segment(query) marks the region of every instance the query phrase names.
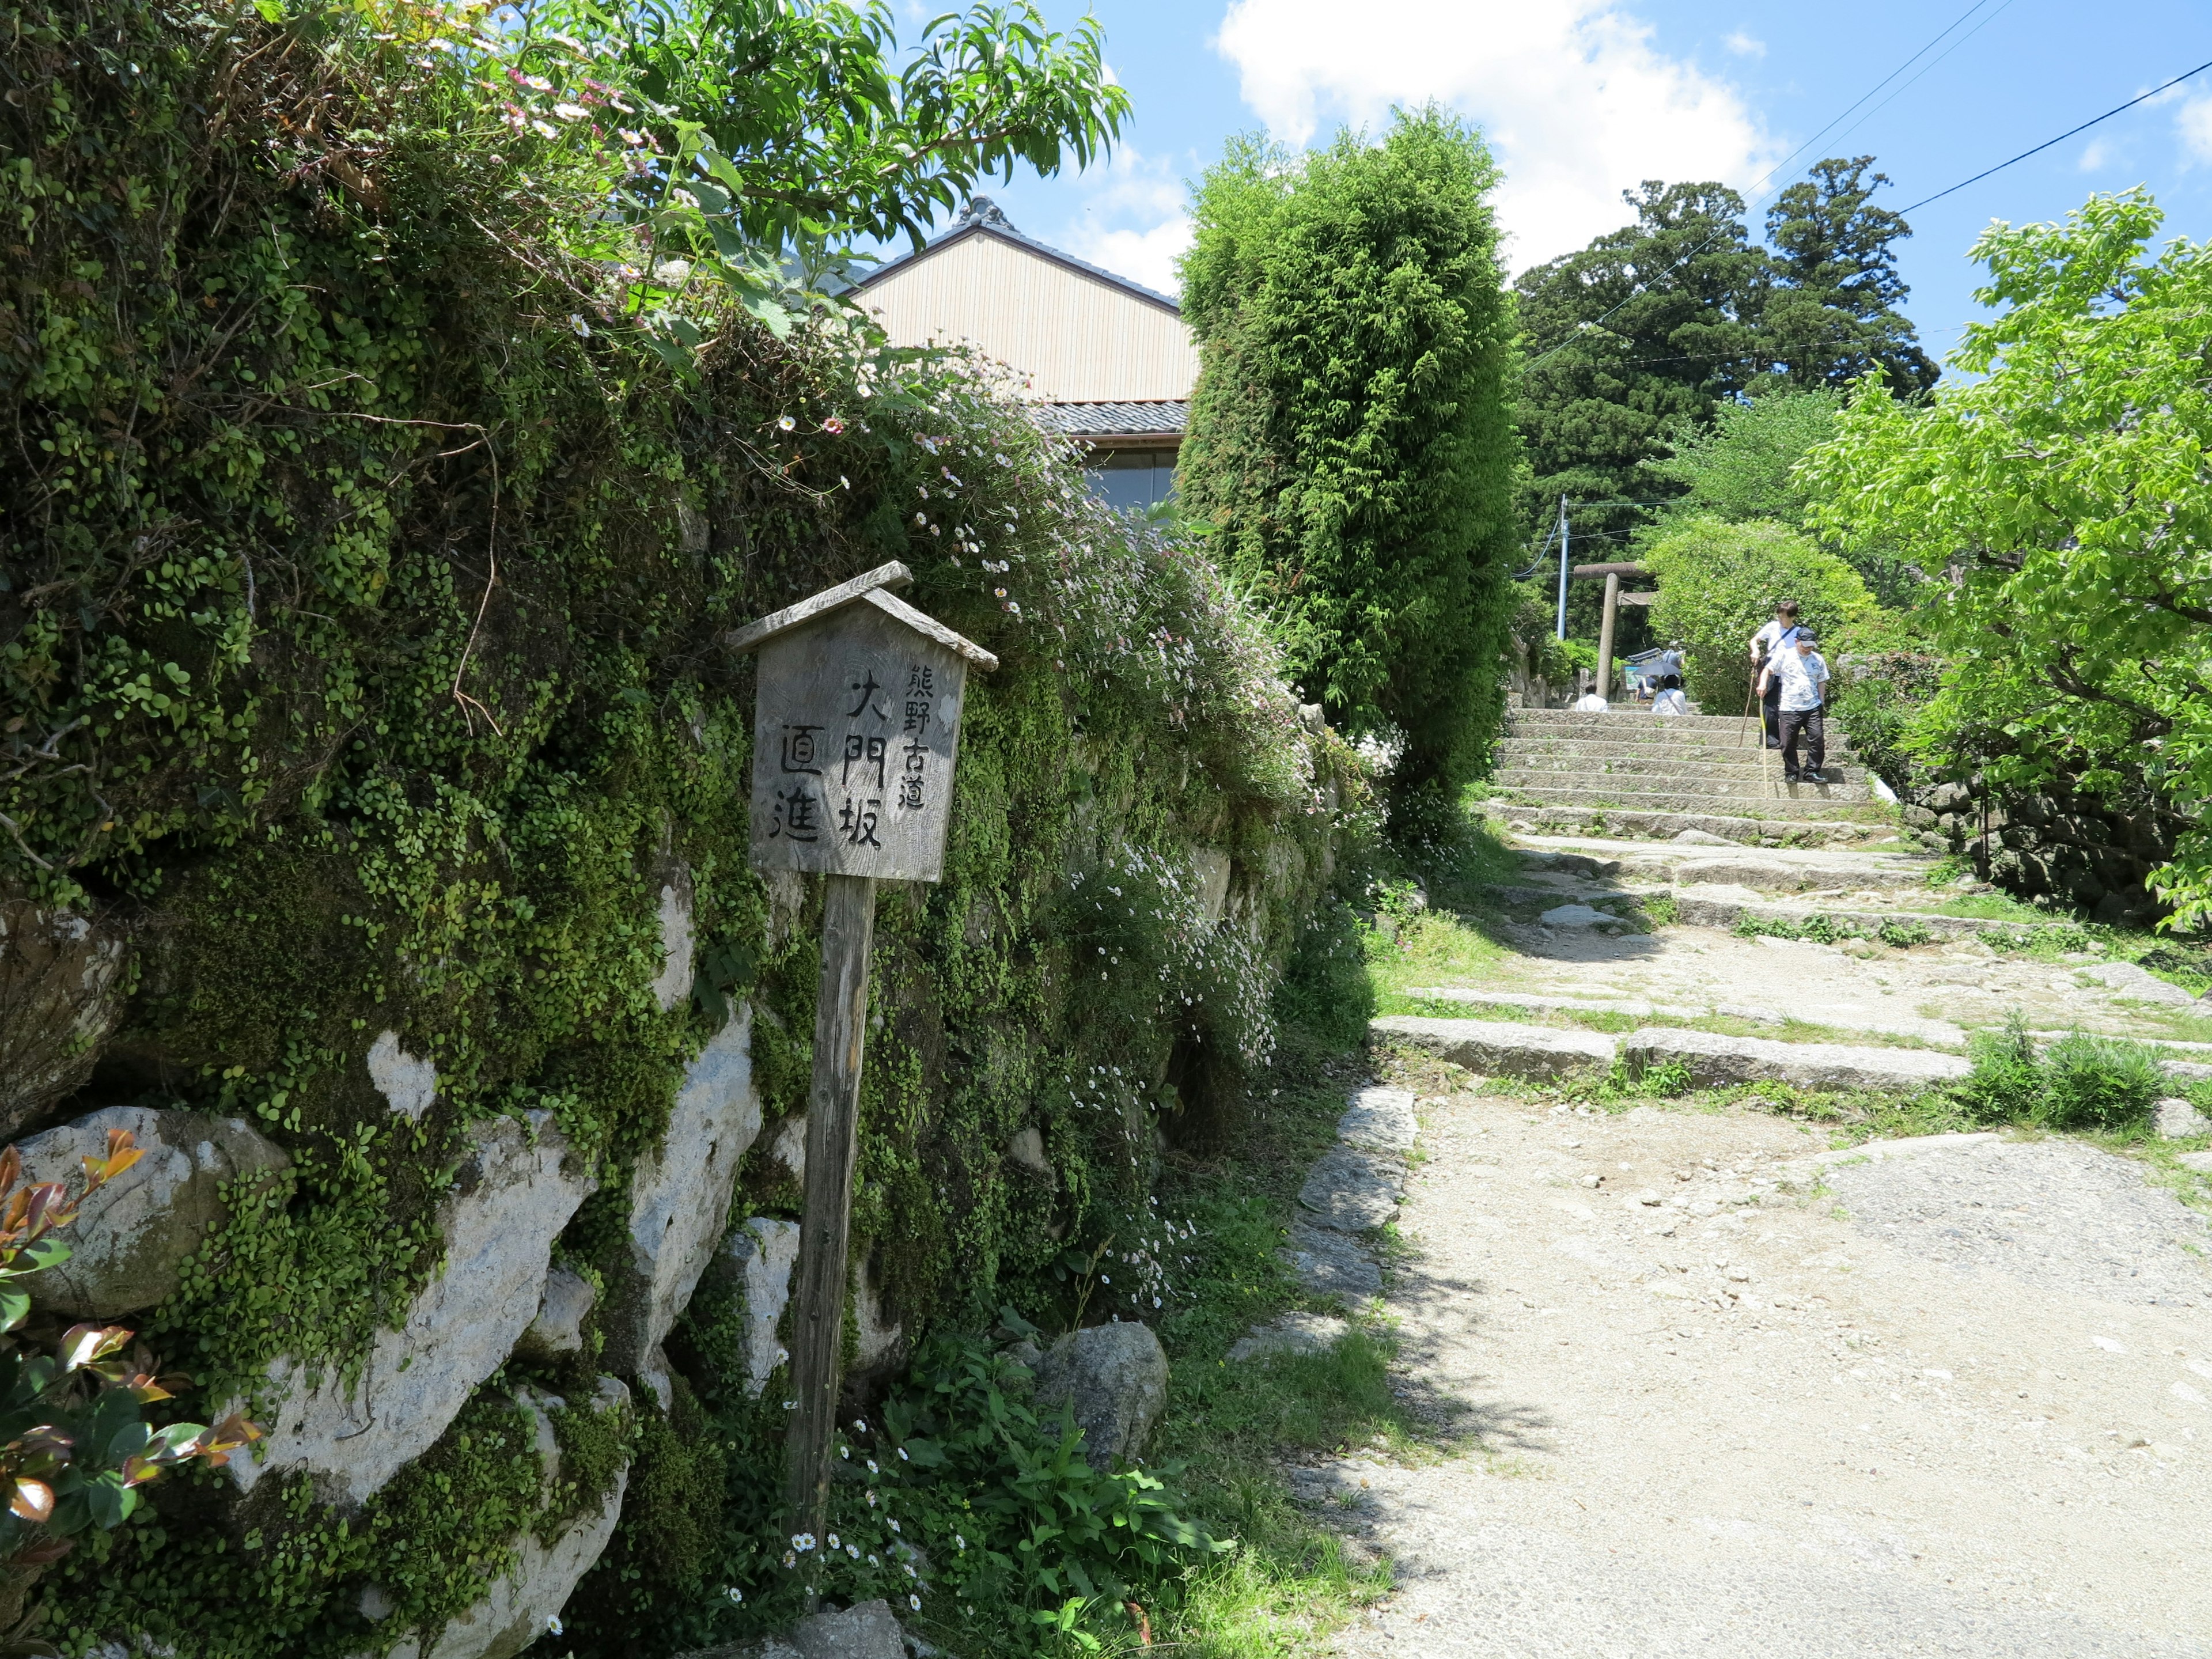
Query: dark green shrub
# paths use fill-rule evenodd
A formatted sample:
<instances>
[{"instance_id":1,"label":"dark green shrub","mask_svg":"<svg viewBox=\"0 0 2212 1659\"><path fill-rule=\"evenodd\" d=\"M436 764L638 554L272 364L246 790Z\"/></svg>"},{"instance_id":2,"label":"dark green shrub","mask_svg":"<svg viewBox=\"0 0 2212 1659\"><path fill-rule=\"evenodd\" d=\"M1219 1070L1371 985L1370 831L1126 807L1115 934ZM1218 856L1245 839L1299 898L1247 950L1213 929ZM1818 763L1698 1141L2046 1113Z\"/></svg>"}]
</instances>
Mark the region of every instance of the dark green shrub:
<instances>
[{"instance_id":1,"label":"dark green shrub","mask_svg":"<svg viewBox=\"0 0 2212 1659\"><path fill-rule=\"evenodd\" d=\"M2154 1101L2167 1091L2163 1071L2149 1049L2132 1042L2075 1033L2051 1044L2041 1058L2045 1085L2043 1120L2054 1128L2122 1130L2144 1121Z\"/></svg>"}]
</instances>

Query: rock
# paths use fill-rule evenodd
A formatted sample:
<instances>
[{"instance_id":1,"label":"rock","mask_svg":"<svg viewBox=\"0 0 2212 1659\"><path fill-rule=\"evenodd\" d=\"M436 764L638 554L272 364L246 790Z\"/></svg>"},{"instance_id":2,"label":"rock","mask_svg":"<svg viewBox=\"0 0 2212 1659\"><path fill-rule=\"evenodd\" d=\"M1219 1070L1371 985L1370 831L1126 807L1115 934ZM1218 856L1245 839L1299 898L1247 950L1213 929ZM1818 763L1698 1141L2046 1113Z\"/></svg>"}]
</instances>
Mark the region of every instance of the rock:
<instances>
[{"instance_id":1,"label":"rock","mask_svg":"<svg viewBox=\"0 0 2212 1659\"><path fill-rule=\"evenodd\" d=\"M1018 1131L1008 1141L1006 1151L1008 1160L1017 1165L1048 1178L1054 1176L1054 1170L1046 1153L1041 1130L1035 1126L1028 1126Z\"/></svg>"},{"instance_id":2,"label":"rock","mask_svg":"<svg viewBox=\"0 0 2212 1659\"><path fill-rule=\"evenodd\" d=\"M2212 1121L2208 1121L2188 1099L2169 1097L2155 1102L2153 1108L2154 1121L2157 1134L2162 1139L2191 1138L2212 1134Z\"/></svg>"},{"instance_id":3,"label":"rock","mask_svg":"<svg viewBox=\"0 0 2212 1659\"><path fill-rule=\"evenodd\" d=\"M224 1183L289 1165L285 1153L241 1120L226 1119L176 1109L112 1106L20 1142L24 1185L59 1181L79 1191L84 1178L82 1158L106 1155L110 1130L128 1130L145 1153L136 1164L85 1200L76 1222L60 1235L73 1250L69 1260L33 1275L25 1284L38 1305L73 1318L108 1319L154 1306L180 1288L182 1263L229 1213L221 1190Z\"/></svg>"},{"instance_id":4,"label":"rock","mask_svg":"<svg viewBox=\"0 0 2212 1659\"><path fill-rule=\"evenodd\" d=\"M841 1610L826 1610L810 1616L783 1634L683 1654L677 1659L908 1659L908 1640L885 1601L879 1599Z\"/></svg>"},{"instance_id":5,"label":"rock","mask_svg":"<svg viewBox=\"0 0 2212 1659\"><path fill-rule=\"evenodd\" d=\"M10 1139L40 1121L43 1113L83 1084L120 1016L116 980L125 956L123 940L114 930L65 910L44 910L22 899L0 898L0 1139Z\"/></svg>"},{"instance_id":6,"label":"rock","mask_svg":"<svg viewBox=\"0 0 2212 1659\"><path fill-rule=\"evenodd\" d=\"M1193 848L1190 854L1198 882L1200 906L1209 924L1218 924L1224 915L1233 868L1230 854L1211 848Z\"/></svg>"},{"instance_id":7,"label":"rock","mask_svg":"<svg viewBox=\"0 0 2212 1659\"><path fill-rule=\"evenodd\" d=\"M1676 843L1691 845L1733 847L1741 844L1726 837L1694 829L1687 829L1679 832L1671 838Z\"/></svg>"},{"instance_id":8,"label":"rock","mask_svg":"<svg viewBox=\"0 0 2212 1659\"><path fill-rule=\"evenodd\" d=\"M1425 1018L1414 1016L1384 1016L1370 1022L1371 1032L1397 1038L1483 1075L1548 1079L1581 1069L1609 1067L1616 1054L1613 1039L1599 1033L1510 1023Z\"/></svg>"},{"instance_id":9,"label":"rock","mask_svg":"<svg viewBox=\"0 0 2212 1659\"><path fill-rule=\"evenodd\" d=\"M1040 1418L1049 1423L1070 1402L1075 1424L1083 1431L1085 1458L1097 1469L1139 1459L1166 1404L1170 1368L1164 1352L1150 1328L1135 1322L1117 1322L1074 1331L1054 1342L1036 1367L1036 1403Z\"/></svg>"},{"instance_id":10,"label":"rock","mask_svg":"<svg viewBox=\"0 0 2212 1659\"><path fill-rule=\"evenodd\" d=\"M693 929L694 888L689 867L677 865L660 889L658 917L664 964L652 988L658 1006L664 1012L674 1011L691 996L695 975L695 944Z\"/></svg>"},{"instance_id":11,"label":"rock","mask_svg":"<svg viewBox=\"0 0 2212 1659\"><path fill-rule=\"evenodd\" d=\"M799 1223L755 1216L734 1229L721 1247L715 1270L730 1273L737 1279L745 1313L746 1390L758 1398L775 1368L788 1357L778 1333L788 1301L791 1278L799 1250Z\"/></svg>"},{"instance_id":12,"label":"rock","mask_svg":"<svg viewBox=\"0 0 2212 1659\"><path fill-rule=\"evenodd\" d=\"M333 1373L315 1374L289 1355L270 1365L264 1395L276 1408L255 1413L271 1431L254 1452L234 1456L227 1467L240 1489L249 1491L272 1471L301 1470L315 1474L337 1501L360 1504L436 1440L479 1382L506 1360L542 1305L552 1243L597 1182L562 1168L568 1147L548 1112L538 1111L525 1121L503 1116L471 1126L453 1189L439 1206L435 1222L445 1247L441 1263L411 1302L398 1328L379 1330L359 1379L350 1389ZM244 1406L234 1401L216 1414Z\"/></svg>"},{"instance_id":13,"label":"rock","mask_svg":"<svg viewBox=\"0 0 2212 1659\"><path fill-rule=\"evenodd\" d=\"M853 1292L854 1360L847 1379L864 1382L879 1379L887 1372L895 1369L903 1358L902 1323L888 1318L872 1255L854 1277Z\"/></svg>"},{"instance_id":14,"label":"rock","mask_svg":"<svg viewBox=\"0 0 2212 1659\"><path fill-rule=\"evenodd\" d=\"M1418 1129L1414 1096L1409 1091L1376 1087L1361 1090L1341 1115L1337 1127L1338 1139L1347 1146L1372 1151L1403 1152L1414 1146Z\"/></svg>"},{"instance_id":15,"label":"rock","mask_svg":"<svg viewBox=\"0 0 2212 1659\"><path fill-rule=\"evenodd\" d=\"M1387 1224L1396 1218L1406 1175L1401 1161L1391 1156L1340 1146L1316 1161L1300 1192L1300 1203L1325 1225L1343 1233Z\"/></svg>"},{"instance_id":16,"label":"rock","mask_svg":"<svg viewBox=\"0 0 2212 1659\"><path fill-rule=\"evenodd\" d=\"M660 1345L685 1307L724 1232L737 1169L761 1129L762 1112L750 1076L750 1005L740 1003L730 1019L688 1068L660 1144L640 1159L633 1178L628 1271L609 1274L606 1364L617 1372L634 1372L647 1353Z\"/></svg>"},{"instance_id":17,"label":"rock","mask_svg":"<svg viewBox=\"0 0 2212 1659\"><path fill-rule=\"evenodd\" d=\"M770 1157L783 1166L793 1181L803 1185L806 1164L807 1114L800 1113L782 1121L769 1147Z\"/></svg>"},{"instance_id":18,"label":"rock","mask_svg":"<svg viewBox=\"0 0 2212 1659\"><path fill-rule=\"evenodd\" d=\"M1233 1363L1274 1354L1308 1354L1326 1352L1349 1334L1350 1326L1341 1318L1307 1313L1285 1313L1268 1325L1256 1328L1229 1349L1225 1358Z\"/></svg>"},{"instance_id":19,"label":"rock","mask_svg":"<svg viewBox=\"0 0 2212 1659\"><path fill-rule=\"evenodd\" d=\"M2212 1151L2178 1153L2176 1162L2197 1173L2212 1176Z\"/></svg>"},{"instance_id":20,"label":"rock","mask_svg":"<svg viewBox=\"0 0 2212 1659\"><path fill-rule=\"evenodd\" d=\"M1378 1293L1382 1286L1378 1263L1346 1234L1299 1222L1291 1224L1288 1247L1278 1252L1305 1289L1322 1294L1363 1297Z\"/></svg>"},{"instance_id":21,"label":"rock","mask_svg":"<svg viewBox=\"0 0 2212 1659\"><path fill-rule=\"evenodd\" d=\"M2122 998L2166 1006L2194 1007L2197 998L2180 988L2161 980L2133 963L2109 962L2082 968L2076 971L2113 989Z\"/></svg>"},{"instance_id":22,"label":"rock","mask_svg":"<svg viewBox=\"0 0 2212 1659\"><path fill-rule=\"evenodd\" d=\"M1638 1204L1648 1206L1656 1206L1663 1203L1662 1194L1655 1189L1646 1188L1639 1191L1636 1195L1636 1200Z\"/></svg>"},{"instance_id":23,"label":"rock","mask_svg":"<svg viewBox=\"0 0 2212 1659\"><path fill-rule=\"evenodd\" d=\"M387 1659L513 1659L547 1632L581 1578L604 1552L621 1514L629 1470L625 1462L601 1503L572 1522L548 1546L526 1531L516 1541L517 1559L507 1572L489 1587L485 1596L451 1620L426 1649L420 1638L410 1638L391 1650ZM550 1498L561 1468L548 1411L564 1407L557 1398L526 1393L517 1397L537 1426L538 1449L545 1466L546 1492ZM601 1376L593 1406L599 1412L629 1410L629 1393L616 1378ZM373 1619L378 1617L365 1594L362 1611Z\"/></svg>"},{"instance_id":24,"label":"rock","mask_svg":"<svg viewBox=\"0 0 2212 1659\"><path fill-rule=\"evenodd\" d=\"M1728 859L1709 859L1680 864L1673 875L1676 884L1722 884L1772 891L1794 891L1802 885L1802 872L1796 867L1775 862Z\"/></svg>"},{"instance_id":25,"label":"rock","mask_svg":"<svg viewBox=\"0 0 2212 1659\"><path fill-rule=\"evenodd\" d=\"M1898 1048L1791 1043L1684 1030L1650 1028L1622 1038L1620 1055L1633 1072L1675 1060L1686 1066L1693 1085L1705 1087L1753 1082L1784 1082L1800 1088L1831 1091L1867 1090L1911 1092L1961 1079L1972 1070L1968 1061L1959 1055Z\"/></svg>"},{"instance_id":26,"label":"rock","mask_svg":"<svg viewBox=\"0 0 2212 1659\"><path fill-rule=\"evenodd\" d=\"M386 1029L372 1043L367 1054L367 1067L372 1085L385 1096L390 1110L396 1115L418 1121L435 1099L436 1074L434 1064L428 1060L417 1059L403 1049L398 1032Z\"/></svg>"},{"instance_id":27,"label":"rock","mask_svg":"<svg viewBox=\"0 0 2212 1659\"><path fill-rule=\"evenodd\" d=\"M1569 903L1544 911L1538 919L1544 926L1553 928L1582 929L1608 925L1617 925L1620 918L1583 903Z\"/></svg>"},{"instance_id":28,"label":"rock","mask_svg":"<svg viewBox=\"0 0 2212 1659\"><path fill-rule=\"evenodd\" d=\"M554 1267L548 1274L538 1315L519 1340L514 1352L516 1358L544 1364L566 1353L581 1352L583 1344L583 1325L596 1301L596 1292L590 1282L565 1267Z\"/></svg>"}]
</instances>

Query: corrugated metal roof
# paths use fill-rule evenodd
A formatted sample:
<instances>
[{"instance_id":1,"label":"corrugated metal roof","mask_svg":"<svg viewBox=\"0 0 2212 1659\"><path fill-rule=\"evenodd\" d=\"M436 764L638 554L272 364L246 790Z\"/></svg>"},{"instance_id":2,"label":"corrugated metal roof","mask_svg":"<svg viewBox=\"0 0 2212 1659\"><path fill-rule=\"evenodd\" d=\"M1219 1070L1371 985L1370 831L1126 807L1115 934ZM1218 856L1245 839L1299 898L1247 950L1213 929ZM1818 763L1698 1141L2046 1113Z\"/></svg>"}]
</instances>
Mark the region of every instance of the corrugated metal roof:
<instances>
[{"instance_id":1,"label":"corrugated metal roof","mask_svg":"<svg viewBox=\"0 0 2212 1659\"><path fill-rule=\"evenodd\" d=\"M1180 315L1179 301L1119 275L1077 258L1018 232L988 196L978 196L972 198L951 228L918 250L910 250L886 261L854 284L854 290L862 292L887 275L955 241L976 234L990 234L1025 248L1046 258L1085 273Z\"/></svg>"},{"instance_id":2,"label":"corrugated metal roof","mask_svg":"<svg viewBox=\"0 0 2212 1659\"><path fill-rule=\"evenodd\" d=\"M1189 405L1186 400L1141 402L1073 402L1041 403L1034 406L1036 420L1048 430L1075 435L1154 434L1179 436L1185 432Z\"/></svg>"}]
</instances>

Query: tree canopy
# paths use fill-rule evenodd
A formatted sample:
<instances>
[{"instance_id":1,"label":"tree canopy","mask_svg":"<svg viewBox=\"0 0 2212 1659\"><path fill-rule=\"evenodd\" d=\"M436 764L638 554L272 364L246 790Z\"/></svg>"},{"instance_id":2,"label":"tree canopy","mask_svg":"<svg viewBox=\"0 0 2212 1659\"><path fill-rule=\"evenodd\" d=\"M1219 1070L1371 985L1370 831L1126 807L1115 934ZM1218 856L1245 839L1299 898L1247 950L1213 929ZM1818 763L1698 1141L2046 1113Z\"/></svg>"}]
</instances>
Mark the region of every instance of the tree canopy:
<instances>
[{"instance_id":1,"label":"tree canopy","mask_svg":"<svg viewBox=\"0 0 2212 1659\"><path fill-rule=\"evenodd\" d=\"M1189 511L1214 525L1224 568L1264 598L1276 618L1295 680L1350 734L1403 742L1392 778L1395 817L1434 807L1480 763L1501 708L1495 680L1504 635L1503 574L1515 538L1510 488L1517 450L1510 422L1513 316L1487 196L1498 174L1476 132L1433 108L1398 115L1379 143L1346 131L1327 149L1300 160L1255 139L1235 143L1196 193L1194 245L1182 264L1185 309L1203 354L1178 484Z\"/></svg>"},{"instance_id":2,"label":"tree canopy","mask_svg":"<svg viewBox=\"0 0 2212 1659\"><path fill-rule=\"evenodd\" d=\"M1589 545L1620 545L1650 522L1655 507L1683 493L1686 479L1668 457L1711 428L1724 409L1784 390L1838 389L1879 367L1896 395L1921 393L1936 377L1901 309L1908 291L1895 269L1895 244L1911 232L1902 217L1869 203L1887 179L1863 156L1822 161L1779 197L1765 217L1768 246L1750 240L1741 197L1717 182L1666 185L1654 179L1624 195L1636 220L1575 252L1527 270L1517 279L1528 363L1517 414L1530 462L1519 503L1523 536L1547 524L1562 494L1578 505L1572 522Z\"/></svg>"},{"instance_id":3,"label":"tree canopy","mask_svg":"<svg viewBox=\"0 0 2212 1659\"><path fill-rule=\"evenodd\" d=\"M2212 917L2212 841L2201 805L2212 784L2212 492L2205 466L2212 440L2212 250L2183 240L2151 252L2163 216L2146 193L2095 196L2063 224L1993 225L1972 251L1990 275L1977 297L2002 314L1970 327L1952 362L1972 379L1939 391L1931 406L1915 410L1870 384L1855 395L1833 441L1812 451L1802 465L1816 523L1841 538L1887 540L1921 564L1951 575L1933 606L1934 629L1948 663L1942 686L1908 740L1932 759L1979 769L1993 781L2031 787L2063 776L2079 789L2136 805L2147 799L2179 834L2178 854L2158 884L2185 922Z\"/></svg>"}]
</instances>

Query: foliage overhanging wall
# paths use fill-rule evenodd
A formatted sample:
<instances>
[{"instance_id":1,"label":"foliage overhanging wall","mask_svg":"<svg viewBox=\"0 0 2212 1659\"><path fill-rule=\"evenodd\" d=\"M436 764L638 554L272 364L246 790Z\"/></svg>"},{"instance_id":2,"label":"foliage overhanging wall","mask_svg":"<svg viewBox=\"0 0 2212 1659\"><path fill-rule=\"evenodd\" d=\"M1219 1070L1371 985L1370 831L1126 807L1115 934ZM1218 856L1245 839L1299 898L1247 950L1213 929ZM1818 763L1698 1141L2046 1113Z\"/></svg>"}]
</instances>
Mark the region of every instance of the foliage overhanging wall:
<instances>
[{"instance_id":1,"label":"foliage overhanging wall","mask_svg":"<svg viewBox=\"0 0 2212 1659\"><path fill-rule=\"evenodd\" d=\"M1304 727L1264 634L1201 556L1095 507L1066 455L960 363L889 353L828 314L780 342L744 313L698 301L696 361L676 363L627 322L622 272L562 254L561 221L592 213L557 163L420 41L112 0L0 11L0 900L87 912L131 948L112 1036L4 1127L11 1135L107 1103L182 1103L252 1120L293 1158L283 1187L212 1237L148 1331L213 1399L287 1353L343 1374L436 1264L427 1218L468 1124L545 1109L601 1183L558 1247L586 1273L618 1253L628 1171L663 1127L682 1068L744 997L768 1127L740 1178L738 1214L791 1204L765 1158L776 1120L803 1106L815 969L806 889L768 890L744 866L750 671L716 646L726 629L889 557L915 568L915 600L1003 659L971 691L945 882L887 894L879 917L855 1253L882 1237L885 1297L909 1333L1024 1299L1068 1246L1143 1225L1156 1137L1218 1133L1268 1043L1270 988L1320 885L1352 769L1333 740ZM377 1515L340 1527L311 1492L289 1487L242 1531L209 1483L175 1482L144 1520L79 1551L52 1592L72 1633L138 1628L202 1654L344 1654L377 1637L352 1609L372 1566L415 1618L442 1617L481 1585L480 1533L529 1508L483 1448L518 1431L484 1395ZM633 1477L629 1559L704 1573L726 1472L682 1398L659 1435L695 1449ZM382 1030L436 1065L437 1098L416 1122L394 1118L363 1064ZM691 998L663 1011L661 893L688 884L699 951ZM1043 1194L1003 1154L1024 1126L1040 1127L1058 1184Z\"/></svg>"}]
</instances>

